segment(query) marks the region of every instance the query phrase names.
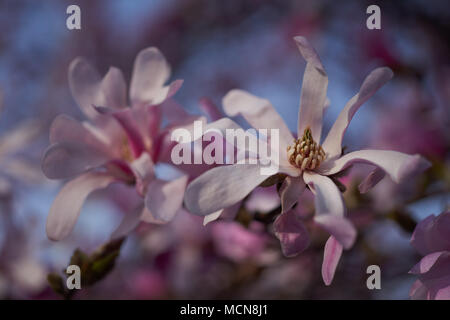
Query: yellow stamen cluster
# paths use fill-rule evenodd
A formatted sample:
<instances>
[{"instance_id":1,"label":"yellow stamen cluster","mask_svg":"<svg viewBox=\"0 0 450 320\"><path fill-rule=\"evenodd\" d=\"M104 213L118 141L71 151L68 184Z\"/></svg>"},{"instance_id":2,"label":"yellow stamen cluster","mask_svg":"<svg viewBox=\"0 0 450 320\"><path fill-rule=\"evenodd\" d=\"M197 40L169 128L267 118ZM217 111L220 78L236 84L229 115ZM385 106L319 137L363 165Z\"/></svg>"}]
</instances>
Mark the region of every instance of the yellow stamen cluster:
<instances>
[{"instance_id":1,"label":"yellow stamen cluster","mask_svg":"<svg viewBox=\"0 0 450 320\"><path fill-rule=\"evenodd\" d=\"M310 128L306 128L302 137L303 138L294 140L293 144L287 148L288 159L291 164L298 168L302 170L313 170L319 167L322 161L325 159L326 155L321 146L316 143L313 139Z\"/></svg>"}]
</instances>

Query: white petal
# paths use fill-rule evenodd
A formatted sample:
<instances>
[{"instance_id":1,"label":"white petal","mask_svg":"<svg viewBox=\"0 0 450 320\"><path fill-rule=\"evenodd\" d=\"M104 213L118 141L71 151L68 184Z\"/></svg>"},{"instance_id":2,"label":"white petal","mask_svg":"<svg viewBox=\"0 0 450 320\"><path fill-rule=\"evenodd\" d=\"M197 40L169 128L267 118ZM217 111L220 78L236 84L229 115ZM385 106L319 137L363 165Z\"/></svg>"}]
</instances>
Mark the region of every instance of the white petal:
<instances>
[{"instance_id":1,"label":"white petal","mask_svg":"<svg viewBox=\"0 0 450 320\"><path fill-rule=\"evenodd\" d=\"M117 180L112 176L99 173L88 172L70 181L66 184L64 186L56 197L51 207L47 220L46 229L48 237L52 240L60 240L68 236L74 227L79 215L84 202L90 193L96 190L104 188Z\"/></svg>"},{"instance_id":2,"label":"white petal","mask_svg":"<svg viewBox=\"0 0 450 320\"><path fill-rule=\"evenodd\" d=\"M330 178L321 175L313 172L305 171L303 175L303 178L306 184L308 184L311 190L315 196L315 207L316 215L327 214L331 214L336 215L342 217L345 215L345 209L341 193L337 187Z\"/></svg>"},{"instance_id":3,"label":"white petal","mask_svg":"<svg viewBox=\"0 0 450 320\"><path fill-rule=\"evenodd\" d=\"M381 87L392 78L393 72L388 68L384 67L376 69L369 74L364 81L359 91L355 96L351 98L339 115L328 134L322 145L329 158L337 157L341 155L341 147L344 134L352 118L361 105L365 102Z\"/></svg>"},{"instance_id":4,"label":"white petal","mask_svg":"<svg viewBox=\"0 0 450 320\"><path fill-rule=\"evenodd\" d=\"M149 184L145 200L145 204L147 208L156 219L167 222L172 220L182 205L184 193L188 179L188 176L183 176L171 181L165 181L157 179L154 180Z\"/></svg>"},{"instance_id":5,"label":"white petal","mask_svg":"<svg viewBox=\"0 0 450 320\"><path fill-rule=\"evenodd\" d=\"M108 72L103 79L101 83L101 89L103 93L105 98L105 102L103 106L119 109L127 106L126 85L122 72L117 68L111 67Z\"/></svg>"},{"instance_id":6,"label":"white petal","mask_svg":"<svg viewBox=\"0 0 450 320\"><path fill-rule=\"evenodd\" d=\"M424 170L430 166L430 163L419 155L410 155L394 151L378 150L362 150L349 153L336 160L326 160L317 170L320 174L331 175L339 172L348 167L354 163L364 163L374 165L385 171L394 181L398 183L405 177L415 172L419 172Z\"/></svg>"},{"instance_id":7,"label":"white petal","mask_svg":"<svg viewBox=\"0 0 450 320\"><path fill-rule=\"evenodd\" d=\"M281 117L272 105L269 100L258 97L242 90L235 89L230 91L223 99L223 106L225 113L229 116L233 117L241 114L247 122L255 129L269 129L278 129L279 130L280 143L283 143L279 148L284 149L294 140L291 132Z\"/></svg>"},{"instance_id":8,"label":"white petal","mask_svg":"<svg viewBox=\"0 0 450 320\"><path fill-rule=\"evenodd\" d=\"M313 220L333 236L336 240L340 242L345 249L348 249L352 247L355 241L356 237L356 230L352 223L347 219L343 217L335 215L329 214L324 214L320 215L316 215Z\"/></svg>"},{"instance_id":9,"label":"white petal","mask_svg":"<svg viewBox=\"0 0 450 320\"><path fill-rule=\"evenodd\" d=\"M304 74L302 87L298 120L298 136L301 136L307 127L311 128L312 135L315 141L319 142L321 137L323 110L326 103L326 96L328 81L328 77L324 68L315 50L309 43L306 38L298 36L294 38L295 41L303 57L307 63Z\"/></svg>"},{"instance_id":10,"label":"white petal","mask_svg":"<svg viewBox=\"0 0 450 320\"><path fill-rule=\"evenodd\" d=\"M203 216L213 213L221 209L234 205L245 197L256 187L268 177L261 174L259 165L245 164L235 164L233 165L227 165L214 168L206 172L191 182L188 186L185 193L185 204L188 210L192 213Z\"/></svg>"},{"instance_id":11,"label":"white petal","mask_svg":"<svg viewBox=\"0 0 450 320\"><path fill-rule=\"evenodd\" d=\"M156 48L152 47L143 50L137 55L134 66L133 71L130 88L130 98L133 105L148 104L157 104L161 103L171 94L178 89L181 83L175 82L168 86L164 86L170 76L170 67L161 52Z\"/></svg>"}]
</instances>

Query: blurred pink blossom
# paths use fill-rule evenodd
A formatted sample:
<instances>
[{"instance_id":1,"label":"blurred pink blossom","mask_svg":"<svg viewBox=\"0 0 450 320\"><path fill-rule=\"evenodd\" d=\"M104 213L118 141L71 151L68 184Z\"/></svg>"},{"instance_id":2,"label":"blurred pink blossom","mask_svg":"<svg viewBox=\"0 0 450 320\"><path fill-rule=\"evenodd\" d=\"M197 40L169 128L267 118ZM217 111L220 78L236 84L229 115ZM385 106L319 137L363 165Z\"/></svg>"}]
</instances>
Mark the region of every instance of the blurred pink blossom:
<instances>
[{"instance_id":1,"label":"blurred pink blossom","mask_svg":"<svg viewBox=\"0 0 450 320\"><path fill-rule=\"evenodd\" d=\"M163 223L171 220L181 207L187 176L183 175L171 181L159 180L155 175L155 165L159 162L170 163L170 133L173 128L190 124L197 117L191 117L176 103L171 98L181 86L181 79L165 85L170 75L170 67L158 49L152 47L141 51L136 58L127 102L125 79L120 70L112 66L103 78L83 58L76 58L71 64L69 70L69 82L72 95L89 120L80 122L66 115L60 115L54 121L50 130L50 139L51 145L46 151L42 161L42 168L47 177L53 179L71 179L62 189L54 201L47 218L47 234L50 239L57 240L65 238L72 230L85 200L91 192L104 188L115 182L119 182L135 186L137 192L144 200L145 206L139 206L134 212L127 214L113 236L117 237L125 235L141 221ZM165 128L160 127L164 117L170 122Z\"/></svg>"},{"instance_id":2,"label":"blurred pink blossom","mask_svg":"<svg viewBox=\"0 0 450 320\"><path fill-rule=\"evenodd\" d=\"M450 300L450 211L446 211L437 216L431 215L419 223L416 228L411 239L411 243L423 257L420 262L411 269L410 273L417 275L418 279L413 285L410 291L410 295L412 299L434 299L439 300L443 299Z\"/></svg>"}]
</instances>

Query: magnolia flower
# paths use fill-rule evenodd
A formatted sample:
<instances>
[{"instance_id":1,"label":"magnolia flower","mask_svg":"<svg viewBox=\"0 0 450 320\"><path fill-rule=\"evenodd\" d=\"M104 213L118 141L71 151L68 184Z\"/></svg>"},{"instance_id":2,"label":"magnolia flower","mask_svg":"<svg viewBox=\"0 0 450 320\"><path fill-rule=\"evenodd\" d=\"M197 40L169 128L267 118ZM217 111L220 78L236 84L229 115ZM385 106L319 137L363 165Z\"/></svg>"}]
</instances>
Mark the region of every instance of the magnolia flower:
<instances>
[{"instance_id":1,"label":"magnolia flower","mask_svg":"<svg viewBox=\"0 0 450 320\"><path fill-rule=\"evenodd\" d=\"M285 177L280 190L282 211L274 223L275 234L280 240L283 253L287 256L292 256L304 250L309 245L309 238L306 228L291 210L307 186L315 196L315 211L314 221L331 234L325 246L322 274L325 284L330 284L343 249L349 249L354 243L356 231L351 222L345 218L345 208L341 193L331 177L356 163L365 163L376 167L360 185L360 192L366 192L387 174L397 183L413 170L425 167L429 164L418 155L408 155L394 151L374 150L361 150L342 155L342 139L351 119L362 104L366 101L385 83L394 75L389 68L379 68L370 73L364 81L359 91L345 106L326 137L321 144L322 119L326 103L326 94L328 78L324 68L317 54L304 37L293 38L307 63L303 81L296 139L268 100L257 97L241 90L233 90L224 97L223 102L224 109L228 116L242 115L249 124L256 129L278 129L280 140L279 151L278 176ZM242 164L238 163L215 168L204 173L189 184L185 193L185 205L190 212L200 215L207 215L231 206L245 198L250 192L268 178L260 173L260 164ZM231 120L227 121L220 120L215 123L222 130L222 126L232 124Z\"/></svg>"},{"instance_id":2,"label":"magnolia flower","mask_svg":"<svg viewBox=\"0 0 450 320\"><path fill-rule=\"evenodd\" d=\"M415 281L410 291L410 297L413 299L450 299L450 211L446 211L437 216L431 215L419 223L416 228L411 239L411 243L423 257L421 261L411 269L410 273L417 275L419 279Z\"/></svg>"},{"instance_id":3,"label":"magnolia flower","mask_svg":"<svg viewBox=\"0 0 450 320\"><path fill-rule=\"evenodd\" d=\"M82 58L75 59L71 64L69 70L69 82L72 95L90 121L79 122L66 115L60 115L53 122L50 129L50 138L51 146L46 150L42 163L43 172L50 179L71 179L61 190L51 206L46 227L48 238L55 240L60 240L67 236L73 228L85 200L92 191L104 188L115 182L120 182L135 186L137 193L145 200L145 206L140 206L135 212L126 215L122 223L113 235L118 237L125 234L135 227L140 220L147 222L165 222L171 220L181 206L187 179L184 175L172 181L164 181L155 177L155 164L159 162L170 162L170 130L176 127L193 121L171 98L181 86L183 80L177 80L165 86L170 74L170 68L162 54L155 48L147 48L139 53L135 61L129 93L129 101L127 101L126 86L123 75L119 69L112 67L103 78ZM161 124L163 115L169 120L170 124L161 130Z\"/></svg>"}]
</instances>

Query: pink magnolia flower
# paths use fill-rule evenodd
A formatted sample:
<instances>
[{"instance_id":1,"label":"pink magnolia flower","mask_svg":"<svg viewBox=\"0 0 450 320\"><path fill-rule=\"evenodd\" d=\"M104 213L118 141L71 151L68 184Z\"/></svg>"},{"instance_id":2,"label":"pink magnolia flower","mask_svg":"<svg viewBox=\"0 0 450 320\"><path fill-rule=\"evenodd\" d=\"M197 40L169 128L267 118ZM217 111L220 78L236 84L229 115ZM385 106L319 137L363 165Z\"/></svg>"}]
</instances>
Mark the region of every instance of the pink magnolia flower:
<instances>
[{"instance_id":1,"label":"pink magnolia flower","mask_svg":"<svg viewBox=\"0 0 450 320\"><path fill-rule=\"evenodd\" d=\"M411 239L411 243L423 257L422 260L411 269L410 273L417 275L419 279L415 281L410 291L410 297L413 299L441 299L450 300L450 211L446 211L437 216L431 215L419 223L416 228Z\"/></svg>"},{"instance_id":2,"label":"pink magnolia flower","mask_svg":"<svg viewBox=\"0 0 450 320\"><path fill-rule=\"evenodd\" d=\"M75 59L71 64L69 70L69 82L72 95L89 120L80 122L66 115L60 115L53 122L50 131L51 146L46 150L42 163L43 172L50 179L71 179L61 190L51 206L47 221L47 234L50 239L59 240L67 236L73 228L85 200L92 191L104 188L115 182L120 182L135 186L137 193L145 200L145 206L141 206L131 214L127 214L114 235L118 237L125 234L135 227L140 220L147 222L165 222L171 220L181 206L187 179L185 175L171 181L165 181L155 177L155 164L159 162L170 163L170 133L173 128L192 122L193 118L175 103L171 98L181 86L183 80L177 80L165 86L170 74L170 68L162 54L155 48L147 48L139 53L135 61L129 93L129 98L127 102L126 87L123 75L119 69L112 67L103 78L82 58ZM163 116L169 120L170 125L160 128Z\"/></svg>"},{"instance_id":3,"label":"pink magnolia flower","mask_svg":"<svg viewBox=\"0 0 450 320\"><path fill-rule=\"evenodd\" d=\"M408 155L394 151L376 150L361 150L342 155L342 139L350 120L362 104L366 101L385 83L394 75L389 68L379 68L370 73L364 81L358 93L349 100L321 145L322 119L326 103L326 94L328 78L324 68L317 54L304 37L294 37L300 52L307 63L303 81L296 140L280 116L268 100L257 97L241 90L232 90L223 99L224 111L230 116L242 115L249 124L256 129L278 129L280 135L278 174L286 175L280 190L282 210L274 224L275 234L280 240L283 253L288 256L292 256L304 250L309 245L309 238L306 228L291 210L298 200L301 193L308 186L315 196L315 222L331 234L325 246L322 274L325 284L330 285L343 248L348 249L354 244L356 231L351 222L345 218L345 208L341 194L338 188L330 177L356 163L366 163L375 167L374 171L362 182L360 189L365 192L382 179L386 172L395 182L399 182L414 169L427 167L428 163L418 155ZM223 208L229 207L245 198L251 191L268 178L260 174L260 164L238 164L216 167L206 172L189 184L185 193L185 204L189 211L201 215L207 215ZM233 126L233 122L222 119L209 125L221 129L225 125Z\"/></svg>"}]
</instances>

